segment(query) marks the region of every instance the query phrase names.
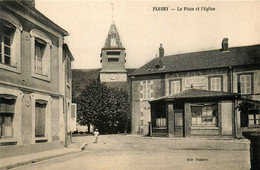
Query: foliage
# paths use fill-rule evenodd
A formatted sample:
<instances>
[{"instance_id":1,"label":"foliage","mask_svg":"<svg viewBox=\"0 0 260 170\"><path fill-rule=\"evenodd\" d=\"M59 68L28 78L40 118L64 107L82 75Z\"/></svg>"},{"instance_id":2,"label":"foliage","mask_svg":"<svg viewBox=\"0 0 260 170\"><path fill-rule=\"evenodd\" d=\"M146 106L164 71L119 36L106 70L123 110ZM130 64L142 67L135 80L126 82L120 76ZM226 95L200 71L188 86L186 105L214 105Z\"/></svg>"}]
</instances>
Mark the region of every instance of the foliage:
<instances>
[{"instance_id":1,"label":"foliage","mask_svg":"<svg viewBox=\"0 0 260 170\"><path fill-rule=\"evenodd\" d=\"M78 107L78 123L81 125L87 125L91 124L98 128L101 133L116 133L120 132L121 133L125 131L130 121L130 105L128 99L128 93L124 91L106 86L106 85L94 80L86 85L82 92L76 99Z\"/></svg>"}]
</instances>

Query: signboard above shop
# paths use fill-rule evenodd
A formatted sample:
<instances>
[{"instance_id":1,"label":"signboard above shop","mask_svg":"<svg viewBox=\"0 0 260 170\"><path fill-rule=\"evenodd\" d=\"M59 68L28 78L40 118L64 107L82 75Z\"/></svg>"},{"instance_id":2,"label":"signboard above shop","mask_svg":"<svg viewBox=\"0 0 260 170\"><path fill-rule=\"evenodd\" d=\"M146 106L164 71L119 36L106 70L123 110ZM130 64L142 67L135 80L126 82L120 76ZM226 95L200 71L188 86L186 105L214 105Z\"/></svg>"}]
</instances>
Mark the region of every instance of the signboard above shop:
<instances>
[{"instance_id":1,"label":"signboard above shop","mask_svg":"<svg viewBox=\"0 0 260 170\"><path fill-rule=\"evenodd\" d=\"M191 86L196 87L205 87L206 83L206 81L205 77L200 76L202 77L197 77L185 78L185 86L186 88L190 88Z\"/></svg>"}]
</instances>

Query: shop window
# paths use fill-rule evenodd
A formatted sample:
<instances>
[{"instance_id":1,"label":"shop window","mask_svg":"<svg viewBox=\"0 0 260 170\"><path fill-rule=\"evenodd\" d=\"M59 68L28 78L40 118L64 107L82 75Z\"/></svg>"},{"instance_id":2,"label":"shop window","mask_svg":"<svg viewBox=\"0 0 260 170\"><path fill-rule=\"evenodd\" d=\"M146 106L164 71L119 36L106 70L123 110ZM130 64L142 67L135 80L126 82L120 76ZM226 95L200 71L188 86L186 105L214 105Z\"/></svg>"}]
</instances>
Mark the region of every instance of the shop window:
<instances>
[{"instance_id":1,"label":"shop window","mask_svg":"<svg viewBox=\"0 0 260 170\"><path fill-rule=\"evenodd\" d=\"M223 86L222 85L222 77L210 77L209 80L209 87L211 91L222 91Z\"/></svg>"},{"instance_id":2,"label":"shop window","mask_svg":"<svg viewBox=\"0 0 260 170\"><path fill-rule=\"evenodd\" d=\"M191 106L192 120L192 125L205 126L203 125L210 126L217 126L217 122L218 106L217 104L194 104Z\"/></svg>"},{"instance_id":3,"label":"shop window","mask_svg":"<svg viewBox=\"0 0 260 170\"><path fill-rule=\"evenodd\" d=\"M33 30L30 32L31 36L31 44L32 64L32 76L41 79L50 81L50 53L51 41L49 37L40 31L38 30Z\"/></svg>"},{"instance_id":4,"label":"shop window","mask_svg":"<svg viewBox=\"0 0 260 170\"><path fill-rule=\"evenodd\" d=\"M240 74L242 75L237 75L239 76L239 80L240 90L241 94L252 94L253 92L253 74Z\"/></svg>"},{"instance_id":5,"label":"shop window","mask_svg":"<svg viewBox=\"0 0 260 170\"><path fill-rule=\"evenodd\" d=\"M35 137L45 137L46 133L45 131L46 127L45 129L46 123L46 109L47 103L43 101L36 101L35 106Z\"/></svg>"},{"instance_id":6,"label":"shop window","mask_svg":"<svg viewBox=\"0 0 260 170\"><path fill-rule=\"evenodd\" d=\"M166 127L166 118L156 118L156 127Z\"/></svg>"},{"instance_id":7,"label":"shop window","mask_svg":"<svg viewBox=\"0 0 260 170\"><path fill-rule=\"evenodd\" d=\"M22 28L20 22L10 14L0 11L0 62L0 68L16 72L20 72L20 53L21 47L20 49L21 41L21 34Z\"/></svg>"},{"instance_id":8,"label":"shop window","mask_svg":"<svg viewBox=\"0 0 260 170\"><path fill-rule=\"evenodd\" d=\"M140 84L140 98L141 102L143 100L150 100L154 97L153 92L153 87L154 89L153 81L151 80L143 80L145 81L141 81Z\"/></svg>"},{"instance_id":9,"label":"shop window","mask_svg":"<svg viewBox=\"0 0 260 170\"><path fill-rule=\"evenodd\" d=\"M181 90L181 80L170 80L170 95L179 93Z\"/></svg>"},{"instance_id":10,"label":"shop window","mask_svg":"<svg viewBox=\"0 0 260 170\"><path fill-rule=\"evenodd\" d=\"M15 99L10 98L0 97L0 138L13 137L13 123L15 103Z\"/></svg>"}]
</instances>

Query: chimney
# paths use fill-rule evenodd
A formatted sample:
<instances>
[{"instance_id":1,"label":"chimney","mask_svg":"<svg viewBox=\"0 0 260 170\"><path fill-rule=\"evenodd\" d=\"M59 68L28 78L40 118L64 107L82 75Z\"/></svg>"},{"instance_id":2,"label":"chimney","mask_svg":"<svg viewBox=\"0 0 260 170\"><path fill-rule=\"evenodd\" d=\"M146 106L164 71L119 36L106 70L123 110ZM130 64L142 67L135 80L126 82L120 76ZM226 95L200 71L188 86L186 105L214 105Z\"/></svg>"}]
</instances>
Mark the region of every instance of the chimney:
<instances>
[{"instance_id":1,"label":"chimney","mask_svg":"<svg viewBox=\"0 0 260 170\"><path fill-rule=\"evenodd\" d=\"M222 49L220 50L224 51L228 51L228 38L223 38L222 43Z\"/></svg>"},{"instance_id":2,"label":"chimney","mask_svg":"<svg viewBox=\"0 0 260 170\"><path fill-rule=\"evenodd\" d=\"M164 49L162 44L160 44L159 53L159 58L165 57L164 56Z\"/></svg>"}]
</instances>

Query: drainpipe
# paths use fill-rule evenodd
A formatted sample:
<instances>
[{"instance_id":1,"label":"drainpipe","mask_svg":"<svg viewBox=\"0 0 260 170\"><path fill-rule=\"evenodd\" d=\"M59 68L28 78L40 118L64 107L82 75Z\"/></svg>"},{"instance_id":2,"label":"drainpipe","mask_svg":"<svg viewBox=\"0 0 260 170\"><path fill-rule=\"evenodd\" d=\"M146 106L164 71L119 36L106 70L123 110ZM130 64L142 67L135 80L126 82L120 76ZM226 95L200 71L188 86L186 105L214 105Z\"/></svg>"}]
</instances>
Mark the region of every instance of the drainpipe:
<instances>
[{"instance_id":1,"label":"drainpipe","mask_svg":"<svg viewBox=\"0 0 260 170\"><path fill-rule=\"evenodd\" d=\"M233 93L233 69L230 65L228 72L228 76L229 82L228 87L229 85L228 89L228 93L229 92Z\"/></svg>"}]
</instances>

